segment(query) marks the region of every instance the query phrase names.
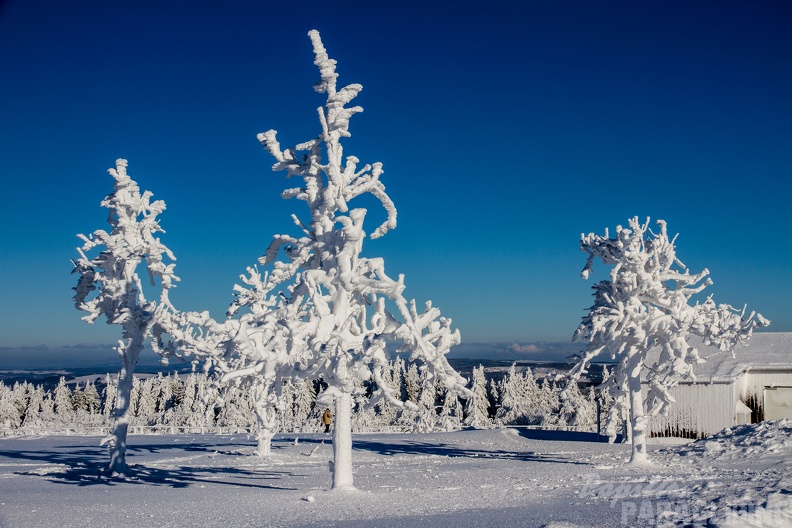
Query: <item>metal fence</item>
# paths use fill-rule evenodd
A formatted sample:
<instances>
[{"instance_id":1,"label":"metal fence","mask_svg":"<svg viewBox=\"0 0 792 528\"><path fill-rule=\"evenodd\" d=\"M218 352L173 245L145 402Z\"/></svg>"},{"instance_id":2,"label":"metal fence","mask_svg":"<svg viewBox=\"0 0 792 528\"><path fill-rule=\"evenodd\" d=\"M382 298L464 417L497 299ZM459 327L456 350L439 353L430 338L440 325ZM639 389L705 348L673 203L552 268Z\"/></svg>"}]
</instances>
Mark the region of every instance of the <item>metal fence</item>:
<instances>
[{"instance_id":1,"label":"metal fence","mask_svg":"<svg viewBox=\"0 0 792 528\"><path fill-rule=\"evenodd\" d=\"M236 426L185 426L163 425L129 425L128 430L128 435L155 435L178 434L215 434L220 435L243 434L256 434L255 428ZM109 426L49 426L40 427L0 428L0 437L23 436L44 436L48 435L71 436L107 436L113 428ZM372 426L364 428L353 428L353 433L360 434L385 433L407 433L411 431L411 427L401 426ZM318 433L318 431L291 431L287 434L307 434Z\"/></svg>"},{"instance_id":2,"label":"metal fence","mask_svg":"<svg viewBox=\"0 0 792 528\"><path fill-rule=\"evenodd\" d=\"M186 426L164 425L129 425L128 430L128 435L163 435L186 434L210 434L221 435L244 434L256 434L256 429L252 427L232 426ZM62 436L107 436L113 429L109 426L48 426L39 427L0 428L0 437L57 435ZM399 434L404 434L412 432L412 427L403 425L373 425L364 427L353 426L353 434L374 434L378 433ZM586 428L571 426L535 426L508 426L503 428L534 431L585 433L596 433ZM304 431L296 430L278 432L287 434L320 434L318 430L313 429Z\"/></svg>"}]
</instances>

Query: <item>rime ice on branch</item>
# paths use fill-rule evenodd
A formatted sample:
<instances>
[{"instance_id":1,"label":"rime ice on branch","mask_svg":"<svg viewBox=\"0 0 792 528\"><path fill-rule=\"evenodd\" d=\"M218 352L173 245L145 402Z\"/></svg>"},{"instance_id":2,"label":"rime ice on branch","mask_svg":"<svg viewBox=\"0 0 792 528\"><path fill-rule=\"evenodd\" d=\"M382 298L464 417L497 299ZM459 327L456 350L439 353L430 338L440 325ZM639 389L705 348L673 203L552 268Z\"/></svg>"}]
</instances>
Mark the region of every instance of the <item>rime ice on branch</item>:
<instances>
[{"instance_id":1,"label":"rime ice on branch","mask_svg":"<svg viewBox=\"0 0 792 528\"><path fill-rule=\"evenodd\" d=\"M595 301L572 338L588 342L587 350L571 373L573 383L585 372L592 360L600 356L616 361L614 373L603 386L611 392L615 399L608 418L608 428L613 438L617 420L628 413L633 444L631 463L647 462L646 441L647 417L663 412L673 399L668 390L682 380L695 378L693 365L704 362L696 348L688 343L689 336L700 336L706 344L716 346L723 352L731 352L738 343L746 344L754 328L770 324L761 315L736 309L729 305L716 305L710 296L701 304L689 305L690 299L712 283L707 269L693 276L683 263L676 258L675 239L669 240L665 221L657 220L661 232L654 234L648 228L649 219L642 225L636 217L629 221L629 229L617 225L615 237L588 234L581 237L581 250L590 254L581 275L587 279L596 257L612 267L609 280L601 281L593 287ZM656 364L646 364L647 353L651 347L660 347L660 358ZM641 391L641 378L649 385L645 401Z\"/></svg>"},{"instance_id":2,"label":"rime ice on branch","mask_svg":"<svg viewBox=\"0 0 792 528\"><path fill-rule=\"evenodd\" d=\"M427 301L422 310L402 295L405 288L403 275L394 280L385 273L383 258L362 258L366 209L349 209L349 202L366 192L379 199L388 217L370 236L377 239L396 226L396 210L379 179L383 172L381 163L361 166L355 156L344 157L340 138L349 137L349 119L363 108L347 106L363 88L355 83L337 90L336 61L329 58L317 31L309 32L321 78L315 91L328 94L325 105L317 110L322 130L319 137L282 151L273 129L257 136L276 161L273 169L303 179L304 186L285 190L281 196L306 201L311 218L307 224L292 216L304 236L276 235L259 264L272 267L271 272L262 274L255 268L249 268L242 285L235 288L236 299L228 314L234 316L242 308L241 329L235 339L235 356L225 363L226 379L265 379L263 391L280 386L282 377L321 378L330 386L324 395L335 403L333 488L352 488L351 440L352 395L361 388L361 380L372 380L377 388L371 405L383 398L398 408L412 405L401 401L383 377L387 364L389 342L410 355L410 361L419 361L431 380L436 378L451 392L466 392L465 381L449 365L445 356L451 346L460 342L459 331L451 329L451 322Z\"/></svg>"},{"instance_id":3,"label":"rime ice on branch","mask_svg":"<svg viewBox=\"0 0 792 528\"><path fill-rule=\"evenodd\" d=\"M153 337L156 348L163 330L157 323L158 302L145 299L141 281L136 271L139 264L145 262L151 285L155 286L155 278L159 278L161 287L159 306L170 306L168 292L179 279L172 273L176 263L165 264L165 258L175 261L174 254L154 235L163 232L156 217L166 209L163 201L151 201L152 193L147 191L141 195L138 185L126 173L127 161L119 158L115 168L108 171L115 180L114 191L100 203L111 211L107 220L112 229L109 233L99 229L90 236L78 235L85 243L78 249L80 258L73 262L75 267L72 273L80 273L74 299L76 308L89 313L82 319L91 324L101 316L105 316L108 324L119 324L122 328L122 338L115 348L122 362L118 380L118 394L115 402L113 430L104 441L109 443L111 453L110 472L123 473L126 467L125 455L130 393L132 387L133 373L146 339ZM96 257L90 259L85 253L98 247L104 247Z\"/></svg>"}]
</instances>

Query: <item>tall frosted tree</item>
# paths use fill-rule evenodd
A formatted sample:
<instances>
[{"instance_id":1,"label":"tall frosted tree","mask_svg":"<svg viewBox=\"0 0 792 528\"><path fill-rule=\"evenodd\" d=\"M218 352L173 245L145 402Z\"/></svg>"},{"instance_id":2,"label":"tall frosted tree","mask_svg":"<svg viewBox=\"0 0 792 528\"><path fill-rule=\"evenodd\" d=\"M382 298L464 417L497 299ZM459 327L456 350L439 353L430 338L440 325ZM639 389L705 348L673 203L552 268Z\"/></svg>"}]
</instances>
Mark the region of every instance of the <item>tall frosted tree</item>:
<instances>
[{"instance_id":1,"label":"tall frosted tree","mask_svg":"<svg viewBox=\"0 0 792 528\"><path fill-rule=\"evenodd\" d=\"M275 387L279 377L322 379L329 386L323 395L335 403L333 482L333 489L353 489L351 419L353 396L362 380L375 382L374 401L383 398L396 407L405 406L383 377L388 368L388 345L408 354L410 361L420 361L431 379L438 378L447 390L464 391L465 381L448 365L445 355L460 339L459 333L428 301L422 309L403 296L405 286L402 274L395 280L386 274L384 259L362 257L366 209L348 207L355 198L368 194L380 202L386 213L386 219L370 236L378 239L396 226L396 209L380 179L384 171L381 163L360 166L356 156L344 156L341 140L349 136L349 118L363 110L358 106L347 106L363 88L357 84L337 88L336 61L329 58L317 31L310 31L310 37L321 78L314 90L327 96L325 104L318 109L321 130L318 137L282 151L274 129L257 136L276 162L272 169L303 180L304 185L286 190L281 196L305 201L310 219L306 223L293 214L293 220L302 232L302 236L276 235L259 264L272 267L271 272L261 276L254 267L243 280L246 285L237 287L237 300L231 312L245 308L244 342L237 341L236 352L243 358L234 369L241 375L270 377Z\"/></svg>"},{"instance_id":2,"label":"tall frosted tree","mask_svg":"<svg viewBox=\"0 0 792 528\"><path fill-rule=\"evenodd\" d=\"M601 281L593 287L595 300L573 338L587 342L587 348L580 361L571 372L570 389L597 356L608 357L617 364L605 386L613 395L614 403L609 412L609 421L615 420L629 411L632 442L631 463L647 463L646 432L648 417L664 411L673 398L668 391L682 379L695 379L694 365L704 362L695 346L688 341L691 336L699 336L705 344L716 346L721 352L731 352L738 343L746 344L754 328L770 324L761 315L736 309L730 305L716 305L710 295L701 303L690 304L693 297L712 283L707 269L693 275L677 257L675 245L676 237L669 239L665 222L658 219L659 233L653 233L649 228L649 218L642 225L636 216L629 220L629 227L616 226L616 236L590 234L581 236L581 250L587 252L589 256L581 275L587 279L597 258L610 267L610 279ZM659 360L650 363L646 357L652 347L660 348ZM641 390L642 378L648 386L645 399Z\"/></svg>"},{"instance_id":3,"label":"tall frosted tree","mask_svg":"<svg viewBox=\"0 0 792 528\"><path fill-rule=\"evenodd\" d=\"M160 287L159 305L169 306L168 291L178 279L173 272L175 257L156 235L164 232L156 217L166 209L163 200L152 201L152 192L141 193L137 184L127 173L127 160L117 159L115 168L108 171L115 180L114 191L101 202L101 206L109 209L108 223L111 227L111 231L97 230L91 236L77 235L85 243L77 250L79 254L73 273L79 274L74 300L76 308L87 313L82 319L91 324L103 315L108 324L120 324L122 337L115 348L121 362L113 416L114 424L111 433L104 440L110 447L109 471L122 474L126 469L126 440L129 418L130 395L135 367L147 339L154 337L155 347L162 332L155 315L159 302L146 299L137 268L144 263L152 286L159 277ZM88 252L98 249L100 254L89 258Z\"/></svg>"}]
</instances>

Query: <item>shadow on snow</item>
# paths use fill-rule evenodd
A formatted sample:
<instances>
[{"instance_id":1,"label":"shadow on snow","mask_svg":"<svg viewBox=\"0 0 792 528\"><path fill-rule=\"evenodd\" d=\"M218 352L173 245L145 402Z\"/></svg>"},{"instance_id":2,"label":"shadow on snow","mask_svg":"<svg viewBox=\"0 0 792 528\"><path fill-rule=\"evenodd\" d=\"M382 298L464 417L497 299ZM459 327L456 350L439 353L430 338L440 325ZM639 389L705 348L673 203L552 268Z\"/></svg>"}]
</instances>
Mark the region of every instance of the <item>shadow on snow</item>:
<instances>
[{"instance_id":1,"label":"shadow on snow","mask_svg":"<svg viewBox=\"0 0 792 528\"><path fill-rule=\"evenodd\" d=\"M92 447L62 445L45 452L22 449L4 449L1 458L56 466L29 470L15 471L17 475L40 476L56 483L73 484L81 486L101 485L112 486L124 484L137 484L185 488L195 484L206 483L266 489L293 490L297 489L265 484L269 480L279 480L289 472L244 469L222 465L215 467L200 466L192 467L179 464L179 459L193 459L203 455L211 458L216 455L240 455L239 451L221 451L216 443L186 443L127 445L128 470L125 475L109 475L106 469L109 460L108 449L100 446ZM129 463L136 453L166 453L170 451L178 451L177 458L172 460L155 460L139 464Z\"/></svg>"},{"instance_id":2,"label":"shadow on snow","mask_svg":"<svg viewBox=\"0 0 792 528\"><path fill-rule=\"evenodd\" d=\"M371 451L383 455L389 456L401 454L414 454L443 456L451 458L469 458L510 460L528 462L544 462L587 465L586 463L550 455L543 454L530 451L511 451L487 449L475 449L451 445L414 441L402 441L397 444L391 444L373 440L355 439L353 443L353 449Z\"/></svg>"},{"instance_id":3,"label":"shadow on snow","mask_svg":"<svg viewBox=\"0 0 792 528\"><path fill-rule=\"evenodd\" d=\"M202 457L211 459L216 456L255 456L247 452L251 446L246 442L230 438L225 443L196 441L193 437L189 441L148 443L136 444L139 438L131 441L127 447L128 472L121 476L109 475L106 470L109 459L107 448L99 446L59 445L47 451L35 451L27 449L5 449L0 455L1 459L46 464L52 467L15 471L18 475L39 476L56 483L75 484L79 486L137 484L183 488L202 483L220 484L264 489L297 490L290 487L276 486L265 482L281 479L285 476L298 476L289 472L231 467L222 461L216 466L201 465L193 467L184 463ZM453 458L496 459L529 462L543 462L586 465L586 463L557 456L529 451L493 449L485 444L480 448L399 438L399 442L391 443L355 435L353 449L388 456L401 454L432 455ZM515 428L521 438L544 440L596 441L596 433L573 433ZM329 438L317 435L303 436L277 436L272 443L273 451L284 449L298 437L300 444L324 444ZM135 455L157 454L166 455L171 452L175 455L173 459L152 460L134 464Z\"/></svg>"}]
</instances>

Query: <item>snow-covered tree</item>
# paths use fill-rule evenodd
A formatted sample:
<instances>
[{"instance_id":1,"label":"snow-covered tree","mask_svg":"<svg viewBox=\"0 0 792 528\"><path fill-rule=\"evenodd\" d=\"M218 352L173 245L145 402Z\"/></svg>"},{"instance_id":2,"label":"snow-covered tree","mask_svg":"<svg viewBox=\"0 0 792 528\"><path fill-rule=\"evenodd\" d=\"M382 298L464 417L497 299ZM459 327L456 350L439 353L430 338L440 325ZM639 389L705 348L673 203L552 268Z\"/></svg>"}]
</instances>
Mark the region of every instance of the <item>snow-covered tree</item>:
<instances>
[{"instance_id":1,"label":"snow-covered tree","mask_svg":"<svg viewBox=\"0 0 792 528\"><path fill-rule=\"evenodd\" d=\"M55 414L62 425L68 424L72 423L74 411L72 397L72 392L67 385L64 377L60 377L59 382L54 391L54 395L53 399L54 403L54 410Z\"/></svg>"},{"instance_id":2,"label":"snow-covered tree","mask_svg":"<svg viewBox=\"0 0 792 528\"><path fill-rule=\"evenodd\" d=\"M442 404L437 421L437 426L439 430L449 432L461 429L464 411L462 404L456 393L446 390L442 397Z\"/></svg>"},{"instance_id":3,"label":"snow-covered tree","mask_svg":"<svg viewBox=\"0 0 792 528\"><path fill-rule=\"evenodd\" d=\"M581 236L581 250L590 254L581 275L587 279L597 258L611 267L610 279L601 281L593 287L595 301L573 337L587 342L587 350L571 373L571 383L576 382L594 358L603 355L616 362L615 368L605 387L613 393L614 403L609 412L609 420L616 420L629 408L632 449L631 463L647 463L646 438L647 417L662 412L673 399L668 390L683 379L695 379L694 365L703 362L696 347L687 342L691 336L700 336L705 344L717 346L722 352L731 352L738 343L746 344L754 328L770 324L761 315L736 309L729 305L716 305L710 296L701 303L690 304L692 298L712 283L707 269L693 275L676 256L675 239L668 238L666 222L658 220L659 234L648 229L649 219L643 224L635 217L629 220L629 227L617 226L615 238L591 234ZM647 354L653 346L660 349L658 362L649 364ZM645 400L641 390L641 379L647 383L648 389Z\"/></svg>"},{"instance_id":4,"label":"snow-covered tree","mask_svg":"<svg viewBox=\"0 0 792 528\"><path fill-rule=\"evenodd\" d=\"M102 413L105 419L109 420L112 414L112 412L115 406L117 389L114 381L109 374L107 374L104 381L105 385L102 394L102 398L103 402L102 407Z\"/></svg>"},{"instance_id":5,"label":"snow-covered tree","mask_svg":"<svg viewBox=\"0 0 792 528\"><path fill-rule=\"evenodd\" d=\"M382 382L388 384L390 391L394 394L401 394L402 380L402 372L404 364L399 356L390 362L390 368L383 371ZM392 405L385 399L381 399L375 406L378 422L384 425L391 425L395 424L398 412L398 409Z\"/></svg>"},{"instance_id":6,"label":"snow-covered tree","mask_svg":"<svg viewBox=\"0 0 792 528\"><path fill-rule=\"evenodd\" d=\"M520 372L516 371L514 363L499 384L500 405L495 418L498 423L504 425L531 425L539 423L545 413L549 410L543 401L542 391L536 382L530 369Z\"/></svg>"},{"instance_id":7,"label":"snow-covered tree","mask_svg":"<svg viewBox=\"0 0 792 528\"><path fill-rule=\"evenodd\" d=\"M596 430L596 403L594 399L594 391L590 390L584 393L580 388L578 382L569 382L560 393L560 398L557 412L546 414L541 425L554 425L569 426L590 431Z\"/></svg>"},{"instance_id":8,"label":"snow-covered tree","mask_svg":"<svg viewBox=\"0 0 792 528\"><path fill-rule=\"evenodd\" d=\"M77 308L88 313L83 319L90 324L103 315L109 324L119 324L122 328L122 337L115 349L121 360L115 408L113 413L114 425L110 435L103 441L110 446L111 459L108 468L111 472L122 473L126 470L126 437L128 425L129 399L134 371L146 340L153 336L157 342L161 331L157 325L155 314L157 302L146 299L137 268L144 261L152 286L158 276L161 286L159 304L169 305L168 292L178 278L173 274L174 263L166 264L166 258L175 261L175 257L156 235L163 231L156 217L166 209L163 201L151 201L152 193L147 191L142 194L137 184L127 173L127 160L117 159L115 168L108 171L115 180L114 191L100 203L110 210L108 221L112 231L96 230L91 236L77 235L85 243L77 250L80 256L74 263L74 272L79 274L74 301ZM96 257L90 258L86 253L97 248L103 248Z\"/></svg>"},{"instance_id":9,"label":"snow-covered tree","mask_svg":"<svg viewBox=\"0 0 792 528\"><path fill-rule=\"evenodd\" d=\"M476 428L488 428L492 427L492 421L489 416L489 408L490 404L487 392L486 380L483 366L479 365L473 369L471 387L470 391L471 395L467 400L465 406L465 412L464 425Z\"/></svg>"},{"instance_id":10,"label":"snow-covered tree","mask_svg":"<svg viewBox=\"0 0 792 528\"><path fill-rule=\"evenodd\" d=\"M426 374L422 372L421 381L421 390L418 398L417 407L414 418L413 431L418 433L431 432L437 430L439 425L438 419L437 388L432 380L426 377Z\"/></svg>"},{"instance_id":11,"label":"snow-covered tree","mask_svg":"<svg viewBox=\"0 0 792 528\"><path fill-rule=\"evenodd\" d=\"M76 412L82 411L83 413L87 411L87 402L84 394L78 383L72 392L72 409Z\"/></svg>"},{"instance_id":12,"label":"snow-covered tree","mask_svg":"<svg viewBox=\"0 0 792 528\"><path fill-rule=\"evenodd\" d=\"M388 368L387 349L388 342L410 354L410 361L422 361L430 380L437 376L449 390L464 389L464 381L450 366L445 357L450 347L460 341L459 332L451 329L451 323L427 302L423 312L403 296L404 277L394 280L385 273L383 258L362 258L366 209L349 209L349 202L366 193L380 201L387 214L386 220L371 234L371 238L380 238L396 225L396 209L379 178L383 172L381 163L360 167L356 156L344 157L341 139L350 136L349 119L363 108L347 106L363 88L355 83L337 90L336 61L329 58L317 31L310 31L310 35L321 80L315 87L317 92L327 94L326 104L318 110L321 126L319 137L282 151L274 130L259 134L259 140L277 161L273 169L303 179L304 186L286 190L282 197L302 199L309 206L310 220L307 224L292 216L305 236L277 235L259 262L263 265L273 265L273 272L245 291L238 289L239 307L248 307L255 303L265 304L269 309L252 321L259 325L265 350L282 358L275 362L288 365L290 377L322 378L329 386L325 394L335 401L333 488L352 488L351 441L352 397L361 380L373 380L378 387L373 400L383 398L400 407L404 405L383 381L383 371ZM396 305L396 317L386 305Z\"/></svg>"},{"instance_id":13,"label":"snow-covered tree","mask_svg":"<svg viewBox=\"0 0 792 528\"><path fill-rule=\"evenodd\" d=\"M158 383L158 378L154 377L150 377L140 381L138 395L134 412L135 416L138 417L137 423L141 425L151 425L156 422L157 404L159 390Z\"/></svg>"},{"instance_id":14,"label":"snow-covered tree","mask_svg":"<svg viewBox=\"0 0 792 528\"><path fill-rule=\"evenodd\" d=\"M316 390L315 392L313 381L308 379L303 379L298 384L294 402L294 414L295 424L300 430L305 431L305 427L308 425L309 417L314 408L316 401Z\"/></svg>"},{"instance_id":15,"label":"snow-covered tree","mask_svg":"<svg viewBox=\"0 0 792 528\"><path fill-rule=\"evenodd\" d=\"M93 382L87 382L85 387L83 390L83 397L84 395L86 409L89 414L98 414L101 406L101 400L98 392Z\"/></svg>"},{"instance_id":16,"label":"snow-covered tree","mask_svg":"<svg viewBox=\"0 0 792 528\"><path fill-rule=\"evenodd\" d=\"M421 395L422 389L421 377L418 368L416 364L412 364L406 368L404 376L404 394L407 401L417 404Z\"/></svg>"},{"instance_id":17,"label":"snow-covered tree","mask_svg":"<svg viewBox=\"0 0 792 528\"><path fill-rule=\"evenodd\" d=\"M45 392L41 386L35 386L30 385L29 393L29 397L22 425L26 427L34 427L43 425L43 414L45 406L44 400L45 398Z\"/></svg>"},{"instance_id":18,"label":"snow-covered tree","mask_svg":"<svg viewBox=\"0 0 792 528\"><path fill-rule=\"evenodd\" d=\"M25 381L23 382L15 382L12 388L12 397L14 404L17 408L18 413L20 417L20 422L23 423L27 420L27 410L28 408L32 390L32 385Z\"/></svg>"},{"instance_id":19,"label":"snow-covered tree","mask_svg":"<svg viewBox=\"0 0 792 528\"><path fill-rule=\"evenodd\" d=\"M0 383L0 427L9 428L18 428L22 421L20 413L15 401L12 388L5 386L1 380Z\"/></svg>"}]
</instances>

